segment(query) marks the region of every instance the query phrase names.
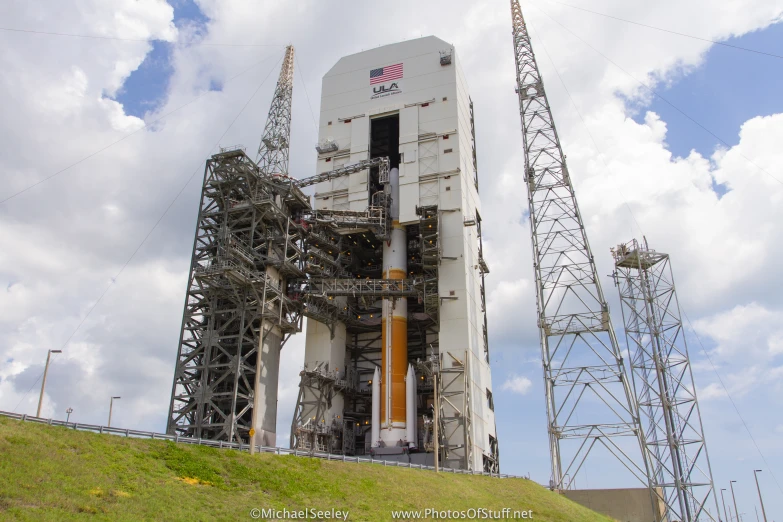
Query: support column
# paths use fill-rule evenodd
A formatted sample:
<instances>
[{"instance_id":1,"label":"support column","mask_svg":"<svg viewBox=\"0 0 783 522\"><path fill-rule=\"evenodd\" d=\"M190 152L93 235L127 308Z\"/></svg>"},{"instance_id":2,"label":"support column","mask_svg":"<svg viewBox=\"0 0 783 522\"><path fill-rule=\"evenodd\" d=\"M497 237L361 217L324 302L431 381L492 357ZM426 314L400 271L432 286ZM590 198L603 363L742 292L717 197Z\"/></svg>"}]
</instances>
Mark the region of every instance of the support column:
<instances>
[{"instance_id":1,"label":"support column","mask_svg":"<svg viewBox=\"0 0 783 522\"><path fill-rule=\"evenodd\" d=\"M264 320L262 326L261 339L256 362L256 374L257 378L254 391L253 408L253 426L255 434L251 443L259 446L276 447L276 423L279 371L282 336L279 328Z\"/></svg>"}]
</instances>

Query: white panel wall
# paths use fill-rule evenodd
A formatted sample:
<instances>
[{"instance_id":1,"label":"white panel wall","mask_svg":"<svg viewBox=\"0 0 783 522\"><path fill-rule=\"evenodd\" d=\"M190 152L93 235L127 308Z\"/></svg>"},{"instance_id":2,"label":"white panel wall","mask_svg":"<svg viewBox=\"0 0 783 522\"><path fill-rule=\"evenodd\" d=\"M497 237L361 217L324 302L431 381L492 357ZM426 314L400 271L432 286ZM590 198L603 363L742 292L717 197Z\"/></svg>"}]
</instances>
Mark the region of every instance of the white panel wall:
<instances>
[{"instance_id":1,"label":"white panel wall","mask_svg":"<svg viewBox=\"0 0 783 522\"><path fill-rule=\"evenodd\" d=\"M350 148L351 154L350 163L355 163L368 158L368 150L370 134L370 118L366 116L352 119L350 123L345 125L351 125L351 137Z\"/></svg>"},{"instance_id":2,"label":"white panel wall","mask_svg":"<svg viewBox=\"0 0 783 522\"><path fill-rule=\"evenodd\" d=\"M419 218L416 214L415 209L419 202L418 185L419 179L418 160L419 108L415 105L410 107L405 107L400 110L400 140L399 150L401 154L400 175L400 222L404 224L417 222Z\"/></svg>"}]
</instances>

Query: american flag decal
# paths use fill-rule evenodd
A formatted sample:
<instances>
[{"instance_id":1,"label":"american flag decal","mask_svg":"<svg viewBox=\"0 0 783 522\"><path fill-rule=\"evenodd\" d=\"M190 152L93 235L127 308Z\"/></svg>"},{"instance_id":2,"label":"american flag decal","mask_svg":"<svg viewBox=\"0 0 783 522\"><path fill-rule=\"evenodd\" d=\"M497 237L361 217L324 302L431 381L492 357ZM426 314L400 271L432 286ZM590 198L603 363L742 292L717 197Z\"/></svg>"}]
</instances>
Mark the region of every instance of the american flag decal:
<instances>
[{"instance_id":1,"label":"american flag decal","mask_svg":"<svg viewBox=\"0 0 783 522\"><path fill-rule=\"evenodd\" d=\"M374 69L370 71L370 85L372 85L398 79L403 77L403 63L397 63L399 64L390 65Z\"/></svg>"}]
</instances>

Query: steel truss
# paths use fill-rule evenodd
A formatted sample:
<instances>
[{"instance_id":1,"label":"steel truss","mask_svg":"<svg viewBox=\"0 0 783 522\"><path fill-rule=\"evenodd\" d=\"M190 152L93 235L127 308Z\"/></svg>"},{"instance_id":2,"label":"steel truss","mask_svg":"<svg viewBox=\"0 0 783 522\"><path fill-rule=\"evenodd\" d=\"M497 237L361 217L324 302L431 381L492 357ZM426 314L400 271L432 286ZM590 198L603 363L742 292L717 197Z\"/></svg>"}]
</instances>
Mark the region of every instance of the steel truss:
<instances>
[{"instance_id":1,"label":"steel truss","mask_svg":"<svg viewBox=\"0 0 783 522\"><path fill-rule=\"evenodd\" d=\"M461 352L462 359L449 352L440 353L439 377L438 381L439 414L444 443L444 464L452 468L470 469L473 460L472 423L473 418L471 374L469 366L471 355L467 352ZM448 365L443 365L446 358L450 359Z\"/></svg>"},{"instance_id":2,"label":"steel truss","mask_svg":"<svg viewBox=\"0 0 783 522\"><path fill-rule=\"evenodd\" d=\"M289 218L291 208L277 206L291 192L286 184L266 182L258 168L240 149L214 155L207 162L179 347L168 422L168 433L213 440L244 441L251 426L256 377L263 364L258 349L272 336L282 346L287 335L301 330L302 322L301 305L287 297L285 275L302 275L300 267L304 229Z\"/></svg>"},{"instance_id":3,"label":"steel truss","mask_svg":"<svg viewBox=\"0 0 783 522\"><path fill-rule=\"evenodd\" d=\"M632 380L638 402L647 458L651 464L653 485L660 490L667 509L660 520L677 521L717 520L705 509L714 508L714 513L719 513L703 429L669 256L649 249L646 240L640 243L635 239L612 250L615 263L614 280L620 295L628 348L631 353Z\"/></svg>"},{"instance_id":4,"label":"steel truss","mask_svg":"<svg viewBox=\"0 0 783 522\"><path fill-rule=\"evenodd\" d=\"M173 434L214 440L245 441L255 421L256 388L263 379L265 385L276 386L277 380L266 382L270 375L276 375L280 349L290 335L302 329L302 305L287 297L287 278L303 277L303 252L305 227L290 217L310 206L307 197L287 178L294 60L294 48L288 45L255 164L240 148L223 149L207 161L191 263L188 287L169 412L167 431ZM261 404L264 417L273 419L276 405Z\"/></svg>"},{"instance_id":5,"label":"steel truss","mask_svg":"<svg viewBox=\"0 0 783 522\"><path fill-rule=\"evenodd\" d=\"M301 288L304 292L315 295L334 296L354 296L361 295L381 298L386 297L413 297L421 294L421 285L419 281L407 279L371 279L367 280L355 279L309 279Z\"/></svg>"},{"instance_id":6,"label":"steel truss","mask_svg":"<svg viewBox=\"0 0 783 522\"><path fill-rule=\"evenodd\" d=\"M438 269L442 258L441 245L439 241L439 234L441 219L437 206L419 207L418 212L420 219L420 233L421 237L420 244L422 268L424 278L423 283L423 300L425 312L435 323L439 324L440 297L438 287L439 274Z\"/></svg>"},{"instance_id":7,"label":"steel truss","mask_svg":"<svg viewBox=\"0 0 783 522\"><path fill-rule=\"evenodd\" d=\"M375 167L379 167L379 182L386 185L389 181L390 162L387 157L380 157L366 160L362 160L354 164L346 165L330 171L325 171L314 176L294 181L295 185L300 188L313 185L340 177L360 172Z\"/></svg>"},{"instance_id":8,"label":"steel truss","mask_svg":"<svg viewBox=\"0 0 783 522\"><path fill-rule=\"evenodd\" d=\"M293 45L287 46L280 73L258 151L257 163L262 173L266 175L288 175L291 118L294 68L294 50Z\"/></svg>"},{"instance_id":9,"label":"steel truss","mask_svg":"<svg viewBox=\"0 0 783 522\"><path fill-rule=\"evenodd\" d=\"M344 323L348 337L346 348L350 355L346 367L346 376L341 378L322 365L319 371L306 368L300 374L300 390L292 423L292 446L304 449L326 444L345 454L370 451L358 427L369 420L371 396L368 391L359 389L359 374L364 373L365 380L380 362L380 313L372 309L380 298L417 298L417 304L424 311L409 316L409 350L418 350L422 357L437 344L426 339L437 330L438 307L438 267L441 258L438 237L439 212L436 205L420 209L419 234L412 233L407 240L420 243L410 252L414 257L420 252L422 275L411 279L391 280L355 277L313 276L297 282L296 292L306 304L303 314L324 324L333 331L337 323ZM443 418L450 419L449 432L441 420L444 462L448 454L456 467L466 467L464 454L472 450L472 445L466 445L462 414L470 409L465 404L465 372L460 369L456 378L449 379L449 388L445 394L459 409L454 411L446 402ZM302 223L308 223L307 254L312 252L313 245L318 244L321 251L332 256L341 251L347 254L351 241L344 241L341 248L334 242L341 237L338 226L333 220L313 220L311 211L302 214ZM331 426L325 426L329 421L323 417L336 394L342 395L346 405L345 413L341 421L334 421ZM361 163L345 171L360 171L369 165ZM335 261L350 259L342 254L334 257ZM426 390L420 389L419 393L427 394ZM331 266L325 260L323 266Z\"/></svg>"},{"instance_id":10,"label":"steel truss","mask_svg":"<svg viewBox=\"0 0 783 522\"><path fill-rule=\"evenodd\" d=\"M225 149L207 162L177 364L171 399L168 429L171 433L216 440L246 440L252 421L256 379L267 363L257 349L271 336L280 348L290 334L301 331L303 315L326 324L332 330L339 321L359 331L374 328L361 320L362 311L333 299L337 296L360 297L372 301L385 296L403 297L422 296L431 289L419 280L349 279L340 236L334 231L339 227L368 228L385 238L390 200L384 191L376 193L369 211L322 219L326 213L313 212L295 180L279 173L264 172L239 149ZM388 184L388 157L346 166L330 176L347 175L377 166ZM331 432L332 427L312 426L313 433ZM379 216L375 223L358 220L356 216ZM311 441L318 446L318 437Z\"/></svg>"},{"instance_id":11,"label":"steel truss","mask_svg":"<svg viewBox=\"0 0 783 522\"><path fill-rule=\"evenodd\" d=\"M634 446L642 443L637 410L590 248L527 29L518 0L511 0L511 5L518 99L523 132L525 160L524 180L527 186L537 300L538 321L544 374L552 473L550 486L554 489L569 489L595 447L603 447L645 485L649 484L645 461L636 454L632 458L622 441L635 438Z\"/></svg>"},{"instance_id":12,"label":"steel truss","mask_svg":"<svg viewBox=\"0 0 783 522\"><path fill-rule=\"evenodd\" d=\"M342 448L337 447L337 443L342 436L343 426L326 425L324 416L330 405L335 392L335 386L338 376L335 371L329 371L327 363L320 362L312 369L304 368L300 373L300 379L299 392L292 422L290 440L290 447L313 452L319 452L342 453Z\"/></svg>"}]
</instances>

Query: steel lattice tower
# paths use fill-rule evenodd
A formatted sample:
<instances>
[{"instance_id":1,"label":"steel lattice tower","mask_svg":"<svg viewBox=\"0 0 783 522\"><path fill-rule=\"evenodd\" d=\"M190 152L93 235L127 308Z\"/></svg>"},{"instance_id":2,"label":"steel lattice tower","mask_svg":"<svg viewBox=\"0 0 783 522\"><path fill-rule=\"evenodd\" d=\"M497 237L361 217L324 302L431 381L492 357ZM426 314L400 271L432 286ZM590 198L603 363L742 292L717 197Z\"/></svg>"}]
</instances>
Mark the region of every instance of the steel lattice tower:
<instances>
[{"instance_id":1,"label":"steel lattice tower","mask_svg":"<svg viewBox=\"0 0 783 522\"><path fill-rule=\"evenodd\" d=\"M223 149L207 161L200 204L170 406L167 431L181 436L242 442L248 441L251 428L256 432L256 444L274 446L277 400L277 381L280 349L290 335L302 329L302 306L286 297L288 278L303 278L301 247L305 231L291 216L309 207L309 201L287 176L293 70L293 47L288 46L256 164L239 148Z\"/></svg>"},{"instance_id":2,"label":"steel lattice tower","mask_svg":"<svg viewBox=\"0 0 783 522\"><path fill-rule=\"evenodd\" d=\"M266 175L278 174L287 175L289 162L289 149L294 67L294 50L293 45L287 46L280 73L258 151L257 163L262 173Z\"/></svg>"},{"instance_id":3,"label":"steel lattice tower","mask_svg":"<svg viewBox=\"0 0 783 522\"><path fill-rule=\"evenodd\" d=\"M631 354L632 380L639 406L640 418L645 438L646 457L651 464L653 485L662 491L669 521L716 520L706 509L709 502L719 513L709 460L669 256L649 249L645 238L641 244L635 239L612 250L616 269L613 275L620 297L628 347Z\"/></svg>"},{"instance_id":4,"label":"steel lattice tower","mask_svg":"<svg viewBox=\"0 0 783 522\"><path fill-rule=\"evenodd\" d=\"M536 285L538 320L544 374L552 473L551 484L552 489L568 489L591 453L601 446L616 458L644 484L649 484L647 468L638 456L631 457L620 438L636 438L634 445L641 443L637 410L603 293L545 91L521 9L517 0L511 0L517 88L525 151L525 182L527 186Z\"/></svg>"}]
</instances>

